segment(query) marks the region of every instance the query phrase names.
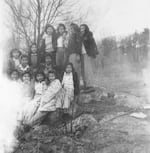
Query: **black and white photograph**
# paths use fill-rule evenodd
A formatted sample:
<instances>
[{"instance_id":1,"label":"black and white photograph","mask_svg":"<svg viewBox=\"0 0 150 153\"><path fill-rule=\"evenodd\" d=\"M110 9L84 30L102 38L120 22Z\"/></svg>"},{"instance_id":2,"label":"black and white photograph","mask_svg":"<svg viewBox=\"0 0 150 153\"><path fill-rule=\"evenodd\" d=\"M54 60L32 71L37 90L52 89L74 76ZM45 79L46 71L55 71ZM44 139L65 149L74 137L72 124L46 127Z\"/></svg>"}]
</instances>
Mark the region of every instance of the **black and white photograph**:
<instances>
[{"instance_id":1,"label":"black and white photograph","mask_svg":"<svg viewBox=\"0 0 150 153\"><path fill-rule=\"evenodd\" d=\"M0 153L150 153L150 0L0 0L0 106Z\"/></svg>"}]
</instances>

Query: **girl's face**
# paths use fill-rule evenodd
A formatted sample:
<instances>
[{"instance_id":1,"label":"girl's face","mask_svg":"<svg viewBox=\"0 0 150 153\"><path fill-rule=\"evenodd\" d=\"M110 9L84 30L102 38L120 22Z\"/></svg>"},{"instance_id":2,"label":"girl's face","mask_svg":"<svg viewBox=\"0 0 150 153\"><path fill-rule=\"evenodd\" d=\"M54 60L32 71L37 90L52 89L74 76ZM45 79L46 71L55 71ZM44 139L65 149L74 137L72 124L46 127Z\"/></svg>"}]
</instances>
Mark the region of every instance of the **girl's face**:
<instances>
[{"instance_id":1,"label":"girl's face","mask_svg":"<svg viewBox=\"0 0 150 153\"><path fill-rule=\"evenodd\" d=\"M72 71L72 66L71 65L67 65L66 69L66 73L71 73Z\"/></svg>"},{"instance_id":2,"label":"girl's face","mask_svg":"<svg viewBox=\"0 0 150 153\"><path fill-rule=\"evenodd\" d=\"M75 33L74 27L72 26L70 26L70 33Z\"/></svg>"},{"instance_id":3,"label":"girl's face","mask_svg":"<svg viewBox=\"0 0 150 153\"><path fill-rule=\"evenodd\" d=\"M30 82L31 80L30 74L26 73L27 74L24 74L22 78L23 82Z\"/></svg>"},{"instance_id":4,"label":"girl's face","mask_svg":"<svg viewBox=\"0 0 150 153\"><path fill-rule=\"evenodd\" d=\"M13 57L16 59L18 59L20 55L19 51L18 50L14 50L16 51L13 51L12 56Z\"/></svg>"},{"instance_id":5,"label":"girl's face","mask_svg":"<svg viewBox=\"0 0 150 153\"><path fill-rule=\"evenodd\" d=\"M14 71L11 73L11 79L14 80L18 80L19 79L19 75L18 72Z\"/></svg>"},{"instance_id":6,"label":"girl's face","mask_svg":"<svg viewBox=\"0 0 150 153\"><path fill-rule=\"evenodd\" d=\"M81 26L80 29L81 34L84 34L86 30L86 27L85 26Z\"/></svg>"},{"instance_id":7,"label":"girl's face","mask_svg":"<svg viewBox=\"0 0 150 153\"><path fill-rule=\"evenodd\" d=\"M63 34L65 31L64 27L62 26L61 25L58 29L58 32L61 34Z\"/></svg>"},{"instance_id":8,"label":"girl's face","mask_svg":"<svg viewBox=\"0 0 150 153\"><path fill-rule=\"evenodd\" d=\"M47 56L45 59L45 63L49 65L50 64L52 63L52 60L50 56Z\"/></svg>"},{"instance_id":9,"label":"girl's face","mask_svg":"<svg viewBox=\"0 0 150 153\"><path fill-rule=\"evenodd\" d=\"M37 53L37 46L36 45L32 45L31 50L32 53Z\"/></svg>"},{"instance_id":10,"label":"girl's face","mask_svg":"<svg viewBox=\"0 0 150 153\"><path fill-rule=\"evenodd\" d=\"M21 63L23 66L27 66L28 64L28 58L25 57L21 59Z\"/></svg>"},{"instance_id":11,"label":"girl's face","mask_svg":"<svg viewBox=\"0 0 150 153\"><path fill-rule=\"evenodd\" d=\"M46 32L47 32L48 35L52 35L53 33L53 28L52 27L48 27Z\"/></svg>"},{"instance_id":12,"label":"girl's face","mask_svg":"<svg viewBox=\"0 0 150 153\"><path fill-rule=\"evenodd\" d=\"M41 73L37 74L36 78L39 82L44 80L44 78L43 74L39 74Z\"/></svg>"},{"instance_id":13,"label":"girl's face","mask_svg":"<svg viewBox=\"0 0 150 153\"><path fill-rule=\"evenodd\" d=\"M48 76L49 81L51 82L55 80L56 78L54 73L49 73Z\"/></svg>"}]
</instances>

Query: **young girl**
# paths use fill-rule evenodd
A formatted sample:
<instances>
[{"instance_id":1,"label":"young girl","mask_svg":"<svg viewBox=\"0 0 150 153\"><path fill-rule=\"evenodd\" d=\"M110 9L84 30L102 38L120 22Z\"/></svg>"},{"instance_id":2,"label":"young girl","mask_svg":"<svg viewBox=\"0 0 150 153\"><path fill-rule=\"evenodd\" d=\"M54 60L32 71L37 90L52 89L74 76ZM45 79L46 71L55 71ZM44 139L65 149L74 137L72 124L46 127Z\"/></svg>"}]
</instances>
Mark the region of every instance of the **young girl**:
<instances>
[{"instance_id":1,"label":"young girl","mask_svg":"<svg viewBox=\"0 0 150 153\"><path fill-rule=\"evenodd\" d=\"M36 72L37 68L38 70L39 58L38 51L36 43L33 43L30 48L29 59L30 57L30 64L34 72Z\"/></svg>"},{"instance_id":2,"label":"young girl","mask_svg":"<svg viewBox=\"0 0 150 153\"><path fill-rule=\"evenodd\" d=\"M58 30L57 37L57 45L56 60L56 64L60 70L63 70L66 63L67 58L66 49L67 45L66 44L67 39L66 41L67 37L66 32L66 28L64 24L59 24L57 30Z\"/></svg>"},{"instance_id":3,"label":"young girl","mask_svg":"<svg viewBox=\"0 0 150 153\"><path fill-rule=\"evenodd\" d=\"M60 104L57 103L60 102L60 98L63 98L59 96L62 88L60 81L56 78L56 73L54 71L50 71L48 74L49 84L47 89L42 95L40 101L40 105L36 112L30 119L28 122L29 125L39 124L37 123L39 122L46 116L48 112L52 112L56 110Z\"/></svg>"},{"instance_id":4,"label":"young girl","mask_svg":"<svg viewBox=\"0 0 150 153\"><path fill-rule=\"evenodd\" d=\"M42 70L47 78L48 74L48 72L54 70L55 68L54 64L53 64L51 56L49 54L45 56L45 61L44 59L45 63L40 65L40 70Z\"/></svg>"},{"instance_id":5,"label":"young girl","mask_svg":"<svg viewBox=\"0 0 150 153\"><path fill-rule=\"evenodd\" d=\"M24 101L29 101L33 98L34 94L34 87L33 82L31 76L32 75L28 72L24 72L22 75L22 82L21 86L22 84L22 89L23 93Z\"/></svg>"},{"instance_id":6,"label":"young girl","mask_svg":"<svg viewBox=\"0 0 150 153\"><path fill-rule=\"evenodd\" d=\"M34 98L28 103L26 103L25 107L24 105L23 115L24 119L24 123L28 123L32 118L36 112L39 107L40 103L41 96L43 95L47 88L47 85L45 81L45 76L43 72L39 71L38 71L35 76L34 91Z\"/></svg>"},{"instance_id":7,"label":"young girl","mask_svg":"<svg viewBox=\"0 0 150 153\"><path fill-rule=\"evenodd\" d=\"M96 61L95 59L98 54L97 46L93 37L93 35L91 31L90 31L88 26L86 24L82 24L80 27L80 32L82 40L82 46L81 63L81 72L84 83L84 87L86 87L88 85L93 85L94 82L93 78L95 78L93 74L95 74L96 65Z\"/></svg>"},{"instance_id":8,"label":"young girl","mask_svg":"<svg viewBox=\"0 0 150 153\"><path fill-rule=\"evenodd\" d=\"M50 54L52 58L54 64L55 62L56 64L56 49L57 45L56 34L55 30L53 26L49 24L47 24L45 30L45 35L43 37L43 44L42 42L45 54Z\"/></svg>"},{"instance_id":9,"label":"young girl","mask_svg":"<svg viewBox=\"0 0 150 153\"><path fill-rule=\"evenodd\" d=\"M70 26L69 36L68 45L68 53L69 53L68 57L68 61L73 64L74 67L76 72L77 72L79 79L81 75L80 76L81 72L81 65L80 61L81 51L82 46L80 34L80 30L78 26L79 25L77 25L73 23Z\"/></svg>"},{"instance_id":10,"label":"young girl","mask_svg":"<svg viewBox=\"0 0 150 153\"><path fill-rule=\"evenodd\" d=\"M21 53L18 49L12 49L10 53L10 57L8 71L10 72L15 69L18 69L16 68L20 65L20 61Z\"/></svg>"},{"instance_id":11,"label":"young girl","mask_svg":"<svg viewBox=\"0 0 150 153\"><path fill-rule=\"evenodd\" d=\"M16 70L12 70L12 72L10 74L10 79L13 81L19 82L20 81L19 76L19 72Z\"/></svg>"},{"instance_id":12,"label":"young girl","mask_svg":"<svg viewBox=\"0 0 150 153\"><path fill-rule=\"evenodd\" d=\"M41 97L41 96L47 88L47 86L44 73L42 71L38 71L35 76L35 83L34 87L35 89L35 93L34 98L36 98Z\"/></svg>"},{"instance_id":13,"label":"young girl","mask_svg":"<svg viewBox=\"0 0 150 153\"><path fill-rule=\"evenodd\" d=\"M27 55L22 55L21 59L21 63L20 64L17 68L20 74L22 74L26 72L29 72L31 70L29 64L29 59Z\"/></svg>"},{"instance_id":14,"label":"young girl","mask_svg":"<svg viewBox=\"0 0 150 153\"><path fill-rule=\"evenodd\" d=\"M75 100L74 99L74 96L77 96L79 93L79 82L77 73L74 70L74 68L72 63L68 63L65 69L65 71L63 75L62 84L62 85L65 90L65 97L64 101L63 108L68 109L70 106L71 101Z\"/></svg>"}]
</instances>

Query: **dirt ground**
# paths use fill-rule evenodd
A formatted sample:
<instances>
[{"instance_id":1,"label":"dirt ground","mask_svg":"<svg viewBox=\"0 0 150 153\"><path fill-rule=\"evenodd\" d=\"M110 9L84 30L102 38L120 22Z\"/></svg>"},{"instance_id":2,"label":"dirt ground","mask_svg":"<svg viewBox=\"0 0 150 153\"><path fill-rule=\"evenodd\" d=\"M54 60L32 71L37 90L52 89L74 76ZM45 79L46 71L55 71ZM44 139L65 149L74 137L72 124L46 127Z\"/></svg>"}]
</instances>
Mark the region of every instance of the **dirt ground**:
<instances>
[{"instance_id":1,"label":"dirt ground","mask_svg":"<svg viewBox=\"0 0 150 153\"><path fill-rule=\"evenodd\" d=\"M80 97L79 107L82 108L83 114L79 117L73 121L73 133L58 134L59 129L54 135L54 130L52 133L50 128L43 129L43 127L37 128L30 132L28 137L24 141L19 144L25 152L39 152L48 153L52 152L57 153L99 153L150 153L150 105L145 91L147 86L144 84L141 73L129 75L124 75L128 73L115 73L112 68L112 74L106 75L108 73L104 71L105 75L99 75L99 77L94 80L101 80L95 84L97 84L98 88L95 87L95 91L91 93L82 93ZM109 98L108 93L112 93ZM22 151L18 150L16 152L20 153Z\"/></svg>"}]
</instances>

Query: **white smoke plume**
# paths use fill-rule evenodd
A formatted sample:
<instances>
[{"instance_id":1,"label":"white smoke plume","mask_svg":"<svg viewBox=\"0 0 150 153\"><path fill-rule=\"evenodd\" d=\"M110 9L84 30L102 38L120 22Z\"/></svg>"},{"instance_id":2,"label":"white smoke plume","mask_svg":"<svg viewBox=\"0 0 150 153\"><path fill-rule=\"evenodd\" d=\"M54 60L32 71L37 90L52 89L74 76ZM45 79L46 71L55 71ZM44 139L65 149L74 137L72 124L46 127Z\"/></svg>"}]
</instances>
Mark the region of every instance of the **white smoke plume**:
<instances>
[{"instance_id":1,"label":"white smoke plume","mask_svg":"<svg viewBox=\"0 0 150 153\"><path fill-rule=\"evenodd\" d=\"M9 19L5 17L6 13L6 6L3 0L1 1L0 2L0 34L1 32L0 39L0 153L8 153L12 152L13 148L13 147L16 143L16 141L14 135L14 131L18 123L17 124L17 119L18 113L21 109L22 102L21 104L21 102L22 100L20 87L17 84L10 81L3 75L3 72L4 54L6 50L4 49L5 41L9 39L10 34L5 24L6 19Z\"/></svg>"}]
</instances>

